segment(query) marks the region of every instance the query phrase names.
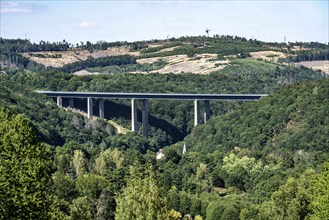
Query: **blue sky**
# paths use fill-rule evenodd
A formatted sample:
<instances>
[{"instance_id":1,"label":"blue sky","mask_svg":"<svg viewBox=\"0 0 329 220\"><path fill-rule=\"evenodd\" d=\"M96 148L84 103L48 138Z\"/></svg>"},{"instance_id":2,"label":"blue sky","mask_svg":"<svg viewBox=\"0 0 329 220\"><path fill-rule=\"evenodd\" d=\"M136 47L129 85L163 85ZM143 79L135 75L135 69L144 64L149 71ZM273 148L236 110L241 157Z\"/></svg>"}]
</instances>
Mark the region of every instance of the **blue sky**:
<instances>
[{"instance_id":1,"label":"blue sky","mask_svg":"<svg viewBox=\"0 0 329 220\"><path fill-rule=\"evenodd\" d=\"M286 36L287 41L316 41L328 43L329 39L329 1L242 1L188 1L184 0L168 1L159 0L155 1L81 1L74 0L68 1L7 1L1 0L0 19L0 36L6 38L25 38L25 36L33 42L44 40L53 42L65 40L72 43L88 40L94 42L101 40L110 41L128 41L158 39L164 39L168 36L173 37L197 35L204 35L206 27L210 29L210 35L216 34L223 35L236 35L268 41L275 41L282 42Z\"/></svg>"}]
</instances>

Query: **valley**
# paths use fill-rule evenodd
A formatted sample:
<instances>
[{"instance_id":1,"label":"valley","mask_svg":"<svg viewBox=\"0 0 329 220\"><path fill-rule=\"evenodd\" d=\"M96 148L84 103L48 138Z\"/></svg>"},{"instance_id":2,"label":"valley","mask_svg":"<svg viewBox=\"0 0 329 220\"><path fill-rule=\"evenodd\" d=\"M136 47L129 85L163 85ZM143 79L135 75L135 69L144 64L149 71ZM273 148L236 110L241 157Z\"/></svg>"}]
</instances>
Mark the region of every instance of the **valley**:
<instances>
[{"instance_id":1,"label":"valley","mask_svg":"<svg viewBox=\"0 0 329 220\"><path fill-rule=\"evenodd\" d=\"M328 45L314 42L272 43L234 36L193 36L159 40L128 42L109 42L78 44L73 46L65 41L56 43L32 43L27 40L1 38L0 111L0 200L8 202L0 208L0 219L16 218L67 219L133 219L138 216L142 219L187 219L189 215L196 219L316 219L327 214L317 212L319 208L326 210L328 202L322 198L327 196L329 145L328 139L329 115L329 83L327 69ZM257 101L210 101L211 116L207 123L195 125L195 100L148 100L148 136L143 135L143 100L136 100L137 131L132 132L132 104L130 99L104 99L104 119L98 116L100 99L94 98L91 104L95 117L88 118L88 99L74 98L74 108L70 107L69 98L62 98L62 107L58 107L56 99L34 92L37 90L58 91L132 93L227 94L270 94ZM206 114L205 102L199 101L200 115ZM12 212L12 207L22 207L16 212ZM24 191L23 187L30 188L29 194ZM32 217L26 217L26 213L30 213ZM37 207L31 204L44 204ZM20 183L12 187L13 182Z\"/></svg>"}]
</instances>

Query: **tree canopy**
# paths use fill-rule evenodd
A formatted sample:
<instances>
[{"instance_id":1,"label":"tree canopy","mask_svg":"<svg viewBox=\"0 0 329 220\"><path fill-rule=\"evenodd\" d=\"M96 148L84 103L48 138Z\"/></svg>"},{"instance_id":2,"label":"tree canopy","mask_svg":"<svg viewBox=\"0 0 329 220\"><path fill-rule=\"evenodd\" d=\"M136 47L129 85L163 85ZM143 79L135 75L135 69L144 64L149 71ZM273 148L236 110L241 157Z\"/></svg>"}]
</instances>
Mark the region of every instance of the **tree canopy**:
<instances>
[{"instance_id":1,"label":"tree canopy","mask_svg":"<svg viewBox=\"0 0 329 220\"><path fill-rule=\"evenodd\" d=\"M27 119L21 115L12 115L7 111L0 107L0 204L0 219L49 219L50 215L50 202L48 198L47 190L51 183L51 169L52 165L50 148L44 144L39 143Z\"/></svg>"}]
</instances>

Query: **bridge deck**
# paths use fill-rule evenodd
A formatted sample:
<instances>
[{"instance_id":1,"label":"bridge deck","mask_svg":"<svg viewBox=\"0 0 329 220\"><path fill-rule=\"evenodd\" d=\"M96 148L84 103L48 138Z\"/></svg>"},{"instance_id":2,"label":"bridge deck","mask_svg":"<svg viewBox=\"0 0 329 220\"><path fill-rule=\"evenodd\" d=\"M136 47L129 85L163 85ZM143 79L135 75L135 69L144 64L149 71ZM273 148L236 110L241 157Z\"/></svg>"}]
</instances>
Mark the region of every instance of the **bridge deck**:
<instances>
[{"instance_id":1,"label":"bridge deck","mask_svg":"<svg viewBox=\"0 0 329 220\"><path fill-rule=\"evenodd\" d=\"M257 100L263 97L267 96L267 94L189 94L167 93L120 93L98 92L76 92L54 91L35 91L38 93L44 94L50 97L57 97L59 96L63 98L101 98L124 99L155 99L178 100L233 100L246 101Z\"/></svg>"}]
</instances>

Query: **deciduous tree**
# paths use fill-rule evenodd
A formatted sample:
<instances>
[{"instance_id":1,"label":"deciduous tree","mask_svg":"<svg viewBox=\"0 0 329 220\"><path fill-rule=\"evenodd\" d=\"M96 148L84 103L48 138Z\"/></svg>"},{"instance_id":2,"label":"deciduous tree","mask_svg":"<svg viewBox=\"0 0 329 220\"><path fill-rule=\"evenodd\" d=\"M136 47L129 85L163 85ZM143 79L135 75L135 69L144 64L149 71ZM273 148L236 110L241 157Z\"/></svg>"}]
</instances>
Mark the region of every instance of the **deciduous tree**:
<instances>
[{"instance_id":1,"label":"deciduous tree","mask_svg":"<svg viewBox=\"0 0 329 220\"><path fill-rule=\"evenodd\" d=\"M49 219L50 209L50 203L48 199L47 188L50 184L51 178L50 174L52 161L49 147L39 143L27 119L21 115L12 115L4 109L0 108L0 205L0 219Z\"/></svg>"},{"instance_id":2,"label":"deciduous tree","mask_svg":"<svg viewBox=\"0 0 329 220\"><path fill-rule=\"evenodd\" d=\"M135 166L130 168L130 175L127 181L127 186L123 189L123 193L117 196L116 200L117 204L116 211L115 215L117 219L121 220L130 219L143 220L168 219L167 204L166 198L166 194L163 189L159 184L159 182L155 172L148 165L144 173L136 162Z\"/></svg>"},{"instance_id":3,"label":"deciduous tree","mask_svg":"<svg viewBox=\"0 0 329 220\"><path fill-rule=\"evenodd\" d=\"M311 219L329 219L329 161L324 164L323 170L320 174L315 177L313 184L314 184L312 188L311 201L310 207L314 214L311 217Z\"/></svg>"}]
</instances>

